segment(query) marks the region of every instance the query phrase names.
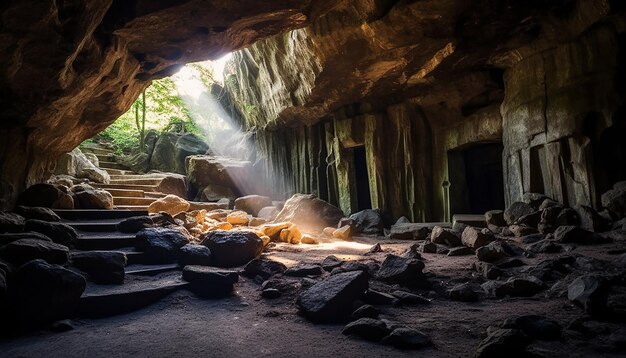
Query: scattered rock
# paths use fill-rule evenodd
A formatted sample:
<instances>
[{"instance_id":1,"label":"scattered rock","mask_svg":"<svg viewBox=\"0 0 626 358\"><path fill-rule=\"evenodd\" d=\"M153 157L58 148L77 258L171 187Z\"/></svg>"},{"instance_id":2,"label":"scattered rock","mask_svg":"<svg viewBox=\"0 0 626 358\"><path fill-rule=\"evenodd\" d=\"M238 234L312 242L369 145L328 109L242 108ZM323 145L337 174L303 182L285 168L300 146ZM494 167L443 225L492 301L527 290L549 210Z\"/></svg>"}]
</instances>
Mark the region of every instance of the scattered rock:
<instances>
[{"instance_id":1,"label":"scattered rock","mask_svg":"<svg viewBox=\"0 0 626 358\"><path fill-rule=\"evenodd\" d=\"M351 239L352 235L353 229L351 225L346 225L344 226L339 228L333 231L333 232L332 236L335 238L346 241Z\"/></svg>"},{"instance_id":2,"label":"scattered rock","mask_svg":"<svg viewBox=\"0 0 626 358\"><path fill-rule=\"evenodd\" d=\"M42 260L33 260L21 266L14 274L11 289L14 302L17 307L14 313L20 325L29 326L62 318L73 312L86 286L84 277L61 266L48 263Z\"/></svg>"},{"instance_id":3,"label":"scattered rock","mask_svg":"<svg viewBox=\"0 0 626 358\"><path fill-rule=\"evenodd\" d=\"M505 243L501 241L494 241L484 246L480 247L476 250L476 254L477 258L481 261L488 262L494 262L498 260L512 256L514 254L511 248Z\"/></svg>"},{"instance_id":4,"label":"scattered rock","mask_svg":"<svg viewBox=\"0 0 626 358\"><path fill-rule=\"evenodd\" d=\"M512 225L509 227L509 231L516 237L523 237L537 233L539 231L534 227L532 227L527 225L523 225L523 224L519 225L515 224L517 225Z\"/></svg>"},{"instance_id":5,"label":"scattered rock","mask_svg":"<svg viewBox=\"0 0 626 358\"><path fill-rule=\"evenodd\" d=\"M492 211L488 211L484 214L486 223L489 225L493 225L497 227L500 227L507 226L507 222L504 218L504 212L501 210L490 210Z\"/></svg>"},{"instance_id":6,"label":"scattered rock","mask_svg":"<svg viewBox=\"0 0 626 358\"><path fill-rule=\"evenodd\" d=\"M315 238L312 236L307 234L303 234L300 240L300 243L305 244L315 245L319 244L319 241Z\"/></svg>"},{"instance_id":7,"label":"scattered rock","mask_svg":"<svg viewBox=\"0 0 626 358\"><path fill-rule=\"evenodd\" d=\"M335 227L344 216L343 212L338 208L320 199L313 195L295 194L285 204L283 208L277 216L275 222L291 222L297 225L304 233L317 232L326 227Z\"/></svg>"},{"instance_id":8,"label":"scattered rock","mask_svg":"<svg viewBox=\"0 0 626 358\"><path fill-rule=\"evenodd\" d=\"M383 252L382 248L380 244L381 243L377 243L371 247L368 251L367 254L373 254L381 252Z\"/></svg>"},{"instance_id":9,"label":"scattered rock","mask_svg":"<svg viewBox=\"0 0 626 358\"><path fill-rule=\"evenodd\" d=\"M367 264L362 262L354 261L347 261L339 267L335 268L331 271L331 275L334 274L353 271L362 271L368 274L369 275L370 270L370 266Z\"/></svg>"},{"instance_id":10,"label":"scattered rock","mask_svg":"<svg viewBox=\"0 0 626 358\"><path fill-rule=\"evenodd\" d=\"M430 233L431 229L423 224L417 223L397 223L392 225L389 233L389 238L395 240L423 240L427 239Z\"/></svg>"},{"instance_id":11,"label":"scattered rock","mask_svg":"<svg viewBox=\"0 0 626 358\"><path fill-rule=\"evenodd\" d=\"M25 219L21 216L17 214L8 212L0 212L0 233L15 233L24 231L25 223Z\"/></svg>"},{"instance_id":12,"label":"scattered rock","mask_svg":"<svg viewBox=\"0 0 626 358\"><path fill-rule=\"evenodd\" d=\"M18 206L15 211L20 215L27 219L39 220L53 222L60 222L61 218L52 210L48 208L42 207L36 207Z\"/></svg>"},{"instance_id":13,"label":"scattered rock","mask_svg":"<svg viewBox=\"0 0 626 358\"><path fill-rule=\"evenodd\" d=\"M463 245L461 240L454 231L437 226L435 226L431 232L430 241L437 244L445 245L451 247L457 247Z\"/></svg>"},{"instance_id":14,"label":"scattered rock","mask_svg":"<svg viewBox=\"0 0 626 358\"><path fill-rule=\"evenodd\" d=\"M536 228L540 222L542 214L542 211L536 211L529 214L524 215L518 218L515 223L517 225L528 226L526 227Z\"/></svg>"},{"instance_id":15,"label":"scattered rock","mask_svg":"<svg viewBox=\"0 0 626 358\"><path fill-rule=\"evenodd\" d=\"M248 225L250 219L247 213L243 211L234 211L230 213L229 213L226 218L227 222L233 225Z\"/></svg>"},{"instance_id":16,"label":"scattered rock","mask_svg":"<svg viewBox=\"0 0 626 358\"><path fill-rule=\"evenodd\" d=\"M424 241L419 245L418 250L423 253L437 253L438 249L437 243L436 245L435 243L428 241Z\"/></svg>"},{"instance_id":17,"label":"scattered rock","mask_svg":"<svg viewBox=\"0 0 626 358\"><path fill-rule=\"evenodd\" d=\"M117 230L124 233L136 233L142 229L149 228L154 226L152 219L148 216L137 216L135 217L127 218L117 224Z\"/></svg>"},{"instance_id":18,"label":"scattered rock","mask_svg":"<svg viewBox=\"0 0 626 358\"><path fill-rule=\"evenodd\" d=\"M181 229L156 227L144 229L138 232L136 236L137 240L136 245L137 249L144 252L148 259L152 262L158 263L163 262L172 262L178 259L179 249L189 242L189 235L185 233Z\"/></svg>"},{"instance_id":19,"label":"scattered rock","mask_svg":"<svg viewBox=\"0 0 626 358\"><path fill-rule=\"evenodd\" d=\"M255 233L240 231L217 231L206 234L202 244L210 248L213 258L213 264L222 267L230 267L242 265L257 257L261 252L263 248L263 242Z\"/></svg>"},{"instance_id":20,"label":"scattered rock","mask_svg":"<svg viewBox=\"0 0 626 358\"><path fill-rule=\"evenodd\" d=\"M265 259L253 259L245 266L243 271L245 276L253 278L259 276L266 280L272 276L276 274L280 274L284 273L288 269L285 265L279 262L271 260Z\"/></svg>"},{"instance_id":21,"label":"scattered rock","mask_svg":"<svg viewBox=\"0 0 626 358\"><path fill-rule=\"evenodd\" d=\"M535 210L531 205L523 202L514 202L505 210L504 214L504 218L508 225L513 225L521 217L525 215L533 213Z\"/></svg>"},{"instance_id":22,"label":"scattered rock","mask_svg":"<svg viewBox=\"0 0 626 358\"><path fill-rule=\"evenodd\" d=\"M528 250L535 253L557 253L563 251L563 246L553 241L548 239L544 239L528 246Z\"/></svg>"},{"instance_id":23,"label":"scattered rock","mask_svg":"<svg viewBox=\"0 0 626 358\"><path fill-rule=\"evenodd\" d=\"M331 271L335 268L342 266L342 264L345 262L342 260L333 255L330 255L323 260L321 264L322 268L326 271Z\"/></svg>"},{"instance_id":24,"label":"scattered rock","mask_svg":"<svg viewBox=\"0 0 626 358\"><path fill-rule=\"evenodd\" d=\"M316 265L306 264L302 264L290 268L283 272L287 276L299 277L312 276L320 276L323 272L322 267Z\"/></svg>"},{"instance_id":25,"label":"scattered rock","mask_svg":"<svg viewBox=\"0 0 626 358\"><path fill-rule=\"evenodd\" d=\"M68 194L64 192L56 185L43 183L39 183L31 186L21 193L17 201L17 206L40 207L64 209L74 209L74 204L72 198Z\"/></svg>"},{"instance_id":26,"label":"scattered rock","mask_svg":"<svg viewBox=\"0 0 626 358\"><path fill-rule=\"evenodd\" d=\"M500 358L514 354L521 355L521 354L531 342L530 338L524 334L521 330L515 329L496 329L491 331L488 337L481 341L474 356L476 358Z\"/></svg>"},{"instance_id":27,"label":"scattered rock","mask_svg":"<svg viewBox=\"0 0 626 358\"><path fill-rule=\"evenodd\" d=\"M109 251L80 251L71 253L72 264L80 270L88 274L90 279L94 282L104 284L119 284L123 283L125 275L125 268L127 261L127 257L123 252Z\"/></svg>"},{"instance_id":28,"label":"scattered rock","mask_svg":"<svg viewBox=\"0 0 626 358\"><path fill-rule=\"evenodd\" d=\"M20 266L32 260L40 259L52 264L58 264L62 265L67 263L70 257L68 247L51 242L29 238L25 238L14 241L0 247L0 256L6 261L16 266Z\"/></svg>"},{"instance_id":29,"label":"scattered rock","mask_svg":"<svg viewBox=\"0 0 626 358\"><path fill-rule=\"evenodd\" d=\"M601 314L605 309L608 292L608 282L606 278L596 275L586 275L576 278L568 287L568 292L567 290L568 299L585 310L585 312L592 315Z\"/></svg>"},{"instance_id":30,"label":"scattered rock","mask_svg":"<svg viewBox=\"0 0 626 358\"><path fill-rule=\"evenodd\" d=\"M75 196L74 204L76 208L87 209L113 209L114 205L112 195L108 191L94 188L86 184L79 184L74 186L70 189Z\"/></svg>"},{"instance_id":31,"label":"scattered rock","mask_svg":"<svg viewBox=\"0 0 626 358\"><path fill-rule=\"evenodd\" d=\"M296 303L301 313L310 320L316 322L326 322L341 321L351 312L350 307L354 301L362 297L368 286L368 279L366 273L358 271L335 274L316 284L298 296Z\"/></svg>"},{"instance_id":32,"label":"scattered rock","mask_svg":"<svg viewBox=\"0 0 626 358\"><path fill-rule=\"evenodd\" d=\"M529 297L534 295L543 289L544 285L542 281L532 276L524 277L517 278L513 277L505 282L502 288L504 295L515 297Z\"/></svg>"},{"instance_id":33,"label":"scattered rock","mask_svg":"<svg viewBox=\"0 0 626 358\"><path fill-rule=\"evenodd\" d=\"M580 220L578 214L574 209L570 208L563 208L559 213L556 219L555 226L575 226L579 225Z\"/></svg>"},{"instance_id":34,"label":"scattered rock","mask_svg":"<svg viewBox=\"0 0 626 358\"><path fill-rule=\"evenodd\" d=\"M485 278L489 280L494 280L500 277L503 273L503 271L497 267L489 263L483 262L476 262L472 265L474 269Z\"/></svg>"},{"instance_id":35,"label":"scattered rock","mask_svg":"<svg viewBox=\"0 0 626 358\"><path fill-rule=\"evenodd\" d=\"M594 209L588 206L578 206L574 208L578 215L581 228L590 231L598 232L602 232L607 230L611 228L611 220L607 219L603 217Z\"/></svg>"},{"instance_id":36,"label":"scattered rock","mask_svg":"<svg viewBox=\"0 0 626 358\"><path fill-rule=\"evenodd\" d=\"M409 328L404 327L400 327L394 329L391 333L382 339L382 343L394 346L394 347L402 349L417 349L432 345L431 339L425 334L417 330Z\"/></svg>"},{"instance_id":37,"label":"scattered rock","mask_svg":"<svg viewBox=\"0 0 626 358\"><path fill-rule=\"evenodd\" d=\"M477 293L474 289L472 283L464 283L455 286L448 291L450 299L454 301L469 302L477 302L479 297Z\"/></svg>"},{"instance_id":38,"label":"scattered rock","mask_svg":"<svg viewBox=\"0 0 626 358\"><path fill-rule=\"evenodd\" d=\"M480 247L484 246L491 242L495 240L494 235L490 233L490 231L486 229L482 230L469 226L464 229L461 237L463 245L476 249Z\"/></svg>"},{"instance_id":39,"label":"scattered rock","mask_svg":"<svg viewBox=\"0 0 626 358\"><path fill-rule=\"evenodd\" d=\"M372 305L393 305L397 304L398 299L394 296L390 294L378 291L371 289L369 289L365 292L364 301Z\"/></svg>"},{"instance_id":40,"label":"scattered rock","mask_svg":"<svg viewBox=\"0 0 626 358\"><path fill-rule=\"evenodd\" d=\"M550 198L543 194L539 193L524 193L522 197L523 202L529 204L532 208L537 209L538 209L545 200L550 200Z\"/></svg>"},{"instance_id":41,"label":"scattered rock","mask_svg":"<svg viewBox=\"0 0 626 358\"><path fill-rule=\"evenodd\" d=\"M149 213L154 213L165 212L173 216L180 212L187 211L189 210L190 204L189 202L173 194L170 194L166 196L155 201L149 205L148 210Z\"/></svg>"},{"instance_id":42,"label":"scattered rock","mask_svg":"<svg viewBox=\"0 0 626 358\"><path fill-rule=\"evenodd\" d=\"M375 307L371 305L366 304L361 306L352 313L351 318L357 320L361 318L370 318L375 319L379 317L380 311Z\"/></svg>"},{"instance_id":43,"label":"scattered rock","mask_svg":"<svg viewBox=\"0 0 626 358\"><path fill-rule=\"evenodd\" d=\"M296 225L290 225L290 226L286 228L281 230L279 236L278 241L288 243L295 244L299 244L301 241L303 235L299 229Z\"/></svg>"},{"instance_id":44,"label":"scattered rock","mask_svg":"<svg viewBox=\"0 0 626 358\"><path fill-rule=\"evenodd\" d=\"M37 220L26 220L25 231L31 231L38 232L50 238L54 242L63 245L69 246L73 244L77 238L78 234L75 229L68 225L62 223Z\"/></svg>"},{"instance_id":45,"label":"scattered rock","mask_svg":"<svg viewBox=\"0 0 626 358\"><path fill-rule=\"evenodd\" d=\"M232 293L233 285L238 282L239 276L236 272L220 270L212 267L189 265L184 267L182 275L183 279L191 283L192 290L197 294L207 297L220 297Z\"/></svg>"},{"instance_id":46,"label":"scattered rock","mask_svg":"<svg viewBox=\"0 0 626 358\"><path fill-rule=\"evenodd\" d=\"M241 197L237 198L234 203L234 210L238 210L243 211L253 216L257 216L262 208L272 206L272 199L266 196L256 195L248 195Z\"/></svg>"},{"instance_id":47,"label":"scattered rock","mask_svg":"<svg viewBox=\"0 0 626 358\"><path fill-rule=\"evenodd\" d=\"M186 244L180 248L179 257L179 261L182 266L192 265L207 266L211 264L211 252L209 248L203 245L194 244L188 243L190 244Z\"/></svg>"},{"instance_id":48,"label":"scattered rock","mask_svg":"<svg viewBox=\"0 0 626 358\"><path fill-rule=\"evenodd\" d=\"M356 321L350 323L346 325L342 331L342 334L347 335L354 335L370 341L379 341L390 333L385 323L379 320L371 318L361 318Z\"/></svg>"},{"instance_id":49,"label":"scattered rock","mask_svg":"<svg viewBox=\"0 0 626 358\"><path fill-rule=\"evenodd\" d=\"M508 319L502 324L502 328L506 328L519 329L525 333L529 337L533 339L548 341L556 340L560 339L562 329L559 323L555 321L547 319L546 317L537 315L526 315L524 316L520 316L513 319Z\"/></svg>"},{"instance_id":50,"label":"scattered rock","mask_svg":"<svg viewBox=\"0 0 626 358\"><path fill-rule=\"evenodd\" d=\"M573 226L560 226L555 230L554 235L554 241L561 243L575 243L580 244L587 245L600 244L606 241L600 236L592 232L586 230L579 227Z\"/></svg>"},{"instance_id":51,"label":"scattered rock","mask_svg":"<svg viewBox=\"0 0 626 358\"><path fill-rule=\"evenodd\" d=\"M388 255L382 263L376 277L381 280L400 283L410 285L422 285L425 283L426 279L422 272L422 271L425 266L423 262L419 260L402 257L394 255Z\"/></svg>"},{"instance_id":52,"label":"scattered rock","mask_svg":"<svg viewBox=\"0 0 626 358\"><path fill-rule=\"evenodd\" d=\"M622 181L614 184L613 188L602 194L601 199L602 205L609 210L618 214L622 217L626 217L626 181Z\"/></svg>"},{"instance_id":53,"label":"scattered rock","mask_svg":"<svg viewBox=\"0 0 626 358\"><path fill-rule=\"evenodd\" d=\"M380 211L379 209L367 209L351 215L349 218L353 220L356 233L364 234L369 235L384 235L384 226Z\"/></svg>"}]
</instances>

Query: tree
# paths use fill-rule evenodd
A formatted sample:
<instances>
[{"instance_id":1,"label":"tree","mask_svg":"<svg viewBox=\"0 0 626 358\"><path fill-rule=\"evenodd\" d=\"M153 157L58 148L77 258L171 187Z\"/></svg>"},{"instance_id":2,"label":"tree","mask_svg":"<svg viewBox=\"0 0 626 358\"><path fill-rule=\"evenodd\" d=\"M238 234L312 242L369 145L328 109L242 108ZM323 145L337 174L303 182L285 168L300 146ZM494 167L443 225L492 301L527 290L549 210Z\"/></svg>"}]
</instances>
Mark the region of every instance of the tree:
<instances>
[{"instance_id":1,"label":"tree","mask_svg":"<svg viewBox=\"0 0 626 358\"><path fill-rule=\"evenodd\" d=\"M145 145L145 134L146 112L146 90L144 89L141 96L141 100L137 100L133 105L135 110L135 121L138 133L139 133L139 150L143 152ZM139 108L140 106L142 111L141 120L139 113Z\"/></svg>"}]
</instances>

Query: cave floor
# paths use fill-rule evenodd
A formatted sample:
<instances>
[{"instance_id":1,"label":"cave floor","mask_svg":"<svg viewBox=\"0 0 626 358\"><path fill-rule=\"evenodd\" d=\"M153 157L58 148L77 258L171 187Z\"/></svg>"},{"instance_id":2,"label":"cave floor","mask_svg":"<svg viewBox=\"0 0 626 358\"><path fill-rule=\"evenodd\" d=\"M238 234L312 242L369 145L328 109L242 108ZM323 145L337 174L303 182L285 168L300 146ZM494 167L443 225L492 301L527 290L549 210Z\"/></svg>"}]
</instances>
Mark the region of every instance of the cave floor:
<instances>
[{"instance_id":1,"label":"cave floor","mask_svg":"<svg viewBox=\"0 0 626 358\"><path fill-rule=\"evenodd\" d=\"M435 345L415 351L402 350L341 335L342 325L315 325L298 315L294 302L296 293L288 293L277 299L269 300L260 297L260 283L242 276L233 296L222 299L203 299L186 290L177 291L154 305L130 313L101 319L73 319L74 329L63 333L56 333L44 330L0 341L0 357L66 357L135 356L144 357L201 356L230 357L267 356L282 357L357 357L364 356L387 357L421 356L442 357L472 357L487 328L513 316L529 314L544 315L557 321L564 327L574 319L583 315L581 310L571 305L566 298L548 298L542 293L530 298L485 299L474 303L455 302L433 292L423 291L417 292L433 300L430 305L380 306L381 318L418 329L431 337ZM300 262L318 263L327 256L332 254L344 259L380 262L387 253L402 253L412 242L391 241L380 238L360 238L352 242L323 245L297 245L279 244L263 255L291 266ZM534 341L529 348L539 356L560 357L616 357L621 356L604 348L601 339L585 340L565 332L561 340L552 342ZM422 254L429 274L439 287L447 287L467 280L473 273L470 268L475 256L450 257L436 254ZM576 248L576 253L606 260L612 259L605 254L615 244ZM372 244L380 241L384 252L365 255ZM527 261L531 265L545 258L540 255Z\"/></svg>"}]
</instances>

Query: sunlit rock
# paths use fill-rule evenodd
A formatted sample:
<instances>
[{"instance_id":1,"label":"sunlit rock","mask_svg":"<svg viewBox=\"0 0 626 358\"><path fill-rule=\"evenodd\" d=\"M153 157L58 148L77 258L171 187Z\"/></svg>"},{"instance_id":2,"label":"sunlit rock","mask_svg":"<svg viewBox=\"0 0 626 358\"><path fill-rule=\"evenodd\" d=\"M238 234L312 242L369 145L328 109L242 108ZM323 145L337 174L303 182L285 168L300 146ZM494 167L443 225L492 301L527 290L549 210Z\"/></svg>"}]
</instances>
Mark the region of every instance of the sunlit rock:
<instances>
[{"instance_id":1,"label":"sunlit rock","mask_svg":"<svg viewBox=\"0 0 626 358\"><path fill-rule=\"evenodd\" d=\"M185 200L175 195L170 194L153 202L148 208L149 213L157 213L163 211L171 215L175 215L180 212L189 210L190 204Z\"/></svg>"},{"instance_id":2,"label":"sunlit rock","mask_svg":"<svg viewBox=\"0 0 626 358\"><path fill-rule=\"evenodd\" d=\"M304 232L319 232L325 227L336 227L337 224L344 216L343 212L336 207L320 199L313 195L295 194L285 204L283 208L277 216L275 221L280 222L285 221L289 221L297 225Z\"/></svg>"}]
</instances>

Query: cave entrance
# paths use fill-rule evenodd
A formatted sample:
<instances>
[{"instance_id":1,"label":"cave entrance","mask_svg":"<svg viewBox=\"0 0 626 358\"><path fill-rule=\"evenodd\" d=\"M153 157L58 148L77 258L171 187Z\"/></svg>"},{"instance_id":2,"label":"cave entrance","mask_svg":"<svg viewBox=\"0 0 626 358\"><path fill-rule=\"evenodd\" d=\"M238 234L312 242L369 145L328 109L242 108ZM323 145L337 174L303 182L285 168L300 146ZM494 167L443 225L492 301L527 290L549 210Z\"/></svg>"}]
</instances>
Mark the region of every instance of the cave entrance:
<instances>
[{"instance_id":1,"label":"cave entrance","mask_svg":"<svg viewBox=\"0 0 626 358\"><path fill-rule=\"evenodd\" d=\"M365 146L360 146L352 148L354 161L355 183L357 207L358 211L372 208L369 184L369 176L367 167L367 163Z\"/></svg>"},{"instance_id":2,"label":"cave entrance","mask_svg":"<svg viewBox=\"0 0 626 358\"><path fill-rule=\"evenodd\" d=\"M620 107L613 115L610 127L606 128L604 118L602 114L598 112L591 112L585 117L584 124L584 134L590 139L592 154L591 167L592 167L595 190L595 204L600 207L600 196L611 188L617 182L626 180L626 140L626 107Z\"/></svg>"},{"instance_id":3,"label":"cave entrance","mask_svg":"<svg viewBox=\"0 0 626 358\"><path fill-rule=\"evenodd\" d=\"M475 144L465 147L448 151L448 172L450 184L449 191L449 200L451 214L482 214L489 210L505 208L502 159L503 146L501 142Z\"/></svg>"}]
</instances>

